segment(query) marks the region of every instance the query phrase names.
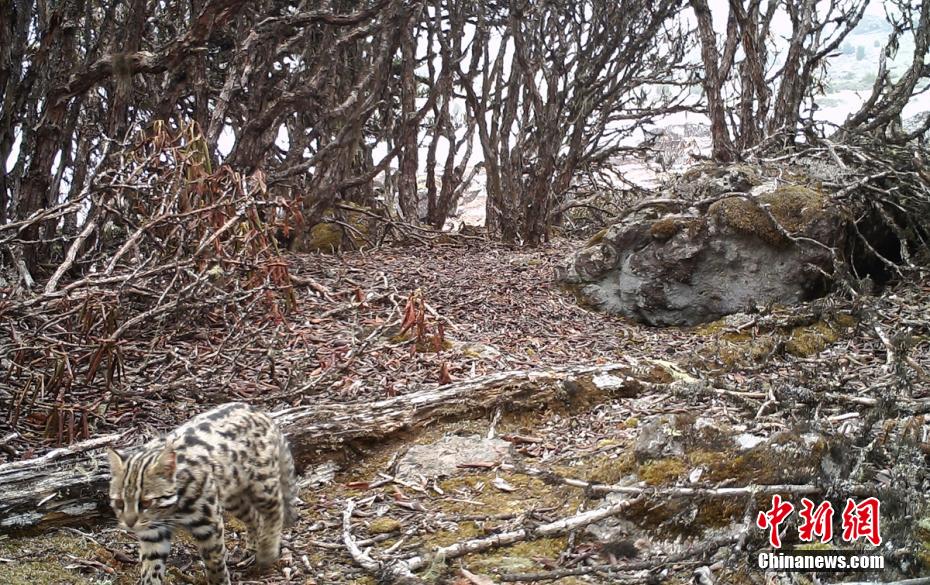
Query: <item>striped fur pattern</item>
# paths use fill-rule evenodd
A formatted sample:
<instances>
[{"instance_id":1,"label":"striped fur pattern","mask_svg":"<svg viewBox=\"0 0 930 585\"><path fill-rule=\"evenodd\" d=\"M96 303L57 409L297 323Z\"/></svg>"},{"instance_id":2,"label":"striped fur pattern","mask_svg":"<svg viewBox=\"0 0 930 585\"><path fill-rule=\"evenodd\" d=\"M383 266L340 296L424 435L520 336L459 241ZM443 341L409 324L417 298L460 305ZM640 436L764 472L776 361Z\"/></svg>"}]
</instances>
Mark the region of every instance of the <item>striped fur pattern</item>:
<instances>
[{"instance_id":1,"label":"striped fur pattern","mask_svg":"<svg viewBox=\"0 0 930 585\"><path fill-rule=\"evenodd\" d=\"M189 531L198 547L211 585L229 585L230 579L225 558L223 511L229 512L248 527L250 541L255 547L257 565L266 566L279 559L282 529L294 519L295 478L294 465L286 439L269 417L242 403L228 403L195 417L165 437L151 442L132 454L125 455L110 449L109 456L112 477L109 492L111 503L121 524L139 537L143 585L162 585L174 532L179 529Z\"/></svg>"}]
</instances>

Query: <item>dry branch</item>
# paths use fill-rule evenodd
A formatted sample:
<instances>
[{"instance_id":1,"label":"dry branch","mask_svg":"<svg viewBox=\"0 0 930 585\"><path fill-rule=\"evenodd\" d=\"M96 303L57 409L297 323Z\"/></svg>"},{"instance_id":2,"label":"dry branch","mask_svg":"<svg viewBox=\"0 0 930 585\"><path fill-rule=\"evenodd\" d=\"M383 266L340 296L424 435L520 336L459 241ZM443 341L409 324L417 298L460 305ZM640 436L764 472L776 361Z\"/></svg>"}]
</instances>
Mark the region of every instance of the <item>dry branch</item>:
<instances>
[{"instance_id":1,"label":"dry branch","mask_svg":"<svg viewBox=\"0 0 930 585\"><path fill-rule=\"evenodd\" d=\"M276 205L259 176L245 177L226 167L211 171L203 153L204 141L194 125L175 132L158 123L138 137L133 147L113 153L112 169L74 205L87 205L90 216L57 269L41 290L16 292L0 304L0 350L4 371L0 373L0 395L5 398L0 419L0 432L17 431L22 449L60 446L111 431L120 397L135 387L154 382L145 368L149 360L156 359L158 341L177 339L218 321L216 312L248 314L257 300L274 315L293 302L292 284L274 242L280 223L290 218L267 211ZM0 243L14 248L25 229L48 221L47 215L39 214L15 229L0 229ZM132 356L145 356L145 363L133 361Z\"/></svg>"},{"instance_id":2,"label":"dry branch","mask_svg":"<svg viewBox=\"0 0 930 585\"><path fill-rule=\"evenodd\" d=\"M587 575L598 573L610 574L612 579L617 579L616 573L643 571L669 566L687 561L692 561L707 556L720 548L733 545L739 538L732 536L726 536L714 539L683 552L666 558L620 564L613 563L607 564L599 564L531 573L510 573L501 576L501 582L544 581L559 579L570 576Z\"/></svg>"},{"instance_id":3,"label":"dry branch","mask_svg":"<svg viewBox=\"0 0 930 585\"><path fill-rule=\"evenodd\" d=\"M360 551L351 535L350 521L354 503L350 501L343 516L343 530L344 542L355 560L365 569L377 575L381 582L393 583L400 579L410 579L413 571L421 569L431 564L434 559L445 561L519 542L559 536L622 513L631 506L639 502L639 497L621 501L608 506L584 512L534 527L528 527L465 541L435 549L430 555L412 557L406 560L381 564Z\"/></svg>"}]
</instances>

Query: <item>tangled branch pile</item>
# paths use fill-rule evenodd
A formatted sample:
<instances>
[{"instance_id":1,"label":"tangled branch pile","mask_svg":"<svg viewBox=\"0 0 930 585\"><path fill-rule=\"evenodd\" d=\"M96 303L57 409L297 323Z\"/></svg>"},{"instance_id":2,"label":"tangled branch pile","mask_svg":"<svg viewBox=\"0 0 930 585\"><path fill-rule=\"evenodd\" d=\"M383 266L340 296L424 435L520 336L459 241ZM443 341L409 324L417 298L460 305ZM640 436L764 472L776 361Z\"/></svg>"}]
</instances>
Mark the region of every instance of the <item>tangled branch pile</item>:
<instances>
[{"instance_id":1,"label":"tangled branch pile","mask_svg":"<svg viewBox=\"0 0 930 585\"><path fill-rule=\"evenodd\" d=\"M4 404L0 434L51 441L58 445L89 436L116 420L121 402L158 389L196 383L180 363L183 359L165 348L168 339L201 334L202 330L220 324L229 339L249 316L278 320L294 301L287 266L280 256L275 236L298 218L269 196L260 173L247 177L225 166L213 170L199 127L192 123L176 133L157 123L128 148L116 148L107 160L109 170L96 178L95 187L70 202L34 214L25 220L0 226L0 244L15 249L36 224L53 224L69 214L86 216L83 229L64 252L64 259L40 292L21 289L0 301L0 367L0 403Z\"/></svg>"},{"instance_id":2,"label":"tangled branch pile","mask_svg":"<svg viewBox=\"0 0 930 585\"><path fill-rule=\"evenodd\" d=\"M847 176L855 175L834 195L834 199L851 203L851 208L862 213L853 224L856 234L854 249L862 249L890 276L903 276L902 271L914 269L930 261L930 161L926 161L927 151L922 145L913 143L891 144L860 135L840 145L828 145L830 156ZM880 231L888 234L883 238L875 237Z\"/></svg>"}]
</instances>

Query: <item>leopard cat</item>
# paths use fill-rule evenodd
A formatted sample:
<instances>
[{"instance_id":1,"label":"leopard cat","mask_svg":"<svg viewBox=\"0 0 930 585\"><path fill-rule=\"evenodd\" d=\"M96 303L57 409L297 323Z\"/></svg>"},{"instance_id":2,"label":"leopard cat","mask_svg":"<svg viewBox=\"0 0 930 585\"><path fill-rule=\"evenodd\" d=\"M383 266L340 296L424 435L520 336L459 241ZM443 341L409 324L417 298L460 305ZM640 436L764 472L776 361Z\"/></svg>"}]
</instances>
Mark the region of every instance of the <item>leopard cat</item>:
<instances>
[{"instance_id":1,"label":"leopard cat","mask_svg":"<svg viewBox=\"0 0 930 585\"><path fill-rule=\"evenodd\" d=\"M172 539L176 530L183 529L191 534L203 559L209 583L213 585L228 585L230 581L226 560L223 512L228 512L242 521L248 528L250 541L255 547L256 563L263 568L279 558L282 529L293 522L296 493L294 464L286 439L270 417L242 403L229 403L198 415L163 438L152 441L130 454L122 454L110 448L108 453L112 477L108 494L119 522L139 538L143 585L163 584Z\"/></svg>"}]
</instances>

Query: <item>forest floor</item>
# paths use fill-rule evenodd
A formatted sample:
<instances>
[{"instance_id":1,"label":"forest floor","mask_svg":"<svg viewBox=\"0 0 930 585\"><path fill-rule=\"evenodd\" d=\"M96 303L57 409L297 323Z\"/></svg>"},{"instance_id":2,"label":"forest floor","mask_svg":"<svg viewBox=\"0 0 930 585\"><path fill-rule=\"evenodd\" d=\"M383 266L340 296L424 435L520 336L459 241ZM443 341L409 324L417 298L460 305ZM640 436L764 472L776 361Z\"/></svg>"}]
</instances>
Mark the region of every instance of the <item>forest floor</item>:
<instances>
[{"instance_id":1,"label":"forest floor","mask_svg":"<svg viewBox=\"0 0 930 585\"><path fill-rule=\"evenodd\" d=\"M347 406L502 371L603 364L626 359L654 360L711 389L621 397L568 412L555 405L532 412L505 413L497 418L438 423L424 433L362 448L329 464L303 470L301 521L287 533L283 558L271 571L258 575L241 563L236 565L234 583L375 583L350 557L343 543L343 513L350 498L354 500L353 534L374 558L404 558L440 546L556 521L599 506L603 498L525 470L528 465L563 479L658 488L701 483L697 468L712 472L723 463L692 453L633 460L630 454L642 429L659 415L671 415L764 440L803 425L835 429L854 428L885 390L906 381L909 401L930 397L929 278L914 278L871 297L819 299L799 308L769 307L695 328L650 328L577 305L572 292L555 282L555 268L580 242L559 240L533 251L486 244L396 248L334 255L293 255L288 270L299 282L290 312L272 318L247 315L234 327L224 327L221 317L185 338L156 348L148 371L151 383L122 398L109 418L114 429L136 428L129 442L169 429L212 404L241 399L269 410L311 404L321 399L345 401ZM748 569L749 552L735 552L736 543L765 537L744 521L752 506L696 507L698 528L682 520L683 509L663 514L643 505L620 526L628 538L604 541L592 529L518 542L435 564L419 574L425 579L464 585L506 582L608 583L689 582L695 569L708 566L720 583L762 583L764 575ZM130 583L138 576L134 538L110 525L0 541L0 583ZM450 434L501 437L511 443L510 466L476 461L446 477L400 480L393 475L397 458L412 445L431 445ZM172 559L172 583L201 583L203 578L193 547L182 539ZM409 298L423 299L427 310L420 340L400 329ZM233 523L228 533L233 562L244 557L241 527ZM731 478L713 485L744 485Z\"/></svg>"}]
</instances>

